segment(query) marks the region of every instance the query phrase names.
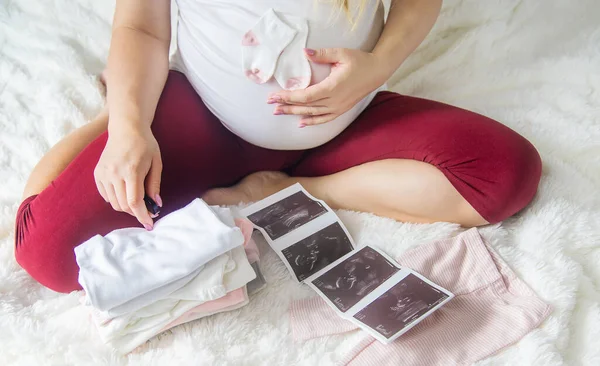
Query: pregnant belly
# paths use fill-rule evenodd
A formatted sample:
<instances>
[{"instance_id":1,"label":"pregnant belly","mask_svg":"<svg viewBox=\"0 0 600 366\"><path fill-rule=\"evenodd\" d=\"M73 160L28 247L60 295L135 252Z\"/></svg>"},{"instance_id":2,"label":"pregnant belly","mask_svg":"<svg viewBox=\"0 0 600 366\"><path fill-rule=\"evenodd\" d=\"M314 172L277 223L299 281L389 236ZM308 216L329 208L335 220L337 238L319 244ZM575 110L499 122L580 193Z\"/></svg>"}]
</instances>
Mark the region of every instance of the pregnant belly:
<instances>
[{"instance_id":1,"label":"pregnant belly","mask_svg":"<svg viewBox=\"0 0 600 366\"><path fill-rule=\"evenodd\" d=\"M222 26L207 30L209 24L205 22L201 30L189 24L183 28L180 21L178 40L178 53L175 58L175 68L181 68L210 111L232 132L252 144L266 148L281 150L299 150L312 148L326 143L344 130L364 109L374 96L375 91L355 105L352 109L330 122L321 125L298 128L302 116L290 115L273 115L275 105L266 104L269 94L282 90L274 78L263 84L257 84L249 80L242 69L241 38L253 25L252 21L223 31ZM359 31L354 34L327 36L315 26L311 28L306 46L313 49L332 47L357 48L370 51L374 46L382 29L382 18L380 26L374 28L371 19L365 27L366 31ZM330 74L330 65L311 63L311 85L318 84ZM206 36L220 32L218 41Z\"/></svg>"},{"instance_id":2,"label":"pregnant belly","mask_svg":"<svg viewBox=\"0 0 600 366\"><path fill-rule=\"evenodd\" d=\"M273 115L275 105L267 104L269 94L282 90L280 86L274 81L270 81L264 84L255 84L244 78L235 81L207 83L202 80L194 80L195 73L187 75L205 104L230 131L251 143L265 148L281 150L296 150L313 148L327 142L343 131L358 115L371 100L371 96L360 102L352 109L330 122L321 125L299 128L301 116L295 115ZM329 72L329 66L317 65L314 69L313 84L323 80Z\"/></svg>"}]
</instances>

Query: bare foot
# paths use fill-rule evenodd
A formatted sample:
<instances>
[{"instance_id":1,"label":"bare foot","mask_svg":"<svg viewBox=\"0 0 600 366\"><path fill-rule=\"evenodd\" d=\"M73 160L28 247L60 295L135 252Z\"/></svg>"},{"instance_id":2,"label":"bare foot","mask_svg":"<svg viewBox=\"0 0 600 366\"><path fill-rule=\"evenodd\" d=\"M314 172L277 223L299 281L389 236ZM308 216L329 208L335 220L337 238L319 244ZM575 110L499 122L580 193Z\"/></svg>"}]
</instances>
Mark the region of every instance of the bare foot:
<instances>
[{"instance_id":1,"label":"bare foot","mask_svg":"<svg viewBox=\"0 0 600 366\"><path fill-rule=\"evenodd\" d=\"M285 188L293 183L287 175L281 172L267 171L250 174L236 185L228 188L217 188L209 190L203 195L202 199L209 205L234 205L242 203L256 202L280 190Z\"/></svg>"}]
</instances>

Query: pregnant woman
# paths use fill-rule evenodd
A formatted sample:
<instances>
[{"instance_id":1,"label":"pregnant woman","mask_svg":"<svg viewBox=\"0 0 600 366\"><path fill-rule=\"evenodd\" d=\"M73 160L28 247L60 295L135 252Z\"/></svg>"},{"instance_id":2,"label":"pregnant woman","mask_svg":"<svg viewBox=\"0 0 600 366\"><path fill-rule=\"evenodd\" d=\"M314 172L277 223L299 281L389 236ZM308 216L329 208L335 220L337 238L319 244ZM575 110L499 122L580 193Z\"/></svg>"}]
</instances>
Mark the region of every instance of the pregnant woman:
<instances>
[{"instance_id":1,"label":"pregnant woman","mask_svg":"<svg viewBox=\"0 0 600 366\"><path fill-rule=\"evenodd\" d=\"M184 206L198 196L213 205L255 201L296 182L335 208L369 212L402 221L421 222L450 221L470 227L498 222L518 212L533 199L541 174L541 160L535 148L525 139L502 124L478 114L441 103L385 91L385 82L425 37L440 12L441 0L394 0L385 24L382 0L178 0L178 51L169 64L170 0L117 0L108 64L105 74L107 105L103 113L53 147L33 171L26 186L16 225L16 259L35 280L55 291L66 292L79 289L78 271L73 248L96 234L104 235L115 229L140 225L151 231L155 217L146 210L144 195L153 199L161 208L161 217Z\"/></svg>"}]
</instances>

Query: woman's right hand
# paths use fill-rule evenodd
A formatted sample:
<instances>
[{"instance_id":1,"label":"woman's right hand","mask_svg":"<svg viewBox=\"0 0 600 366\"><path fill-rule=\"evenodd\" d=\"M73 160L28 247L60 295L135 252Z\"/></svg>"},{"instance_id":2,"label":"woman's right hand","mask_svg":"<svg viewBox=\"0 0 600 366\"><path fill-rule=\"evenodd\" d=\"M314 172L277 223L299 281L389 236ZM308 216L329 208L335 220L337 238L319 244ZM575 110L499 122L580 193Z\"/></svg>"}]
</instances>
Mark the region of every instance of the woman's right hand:
<instances>
[{"instance_id":1,"label":"woman's right hand","mask_svg":"<svg viewBox=\"0 0 600 366\"><path fill-rule=\"evenodd\" d=\"M143 127L137 128L128 126L114 131L110 131L108 139L94 172L95 181L99 192L106 202L110 203L114 210L128 213L136 217L141 224L148 230L153 229L153 221L143 199L145 194L154 199L158 205L162 207L162 201L159 194L162 168L162 164L159 146L149 127Z\"/></svg>"}]
</instances>

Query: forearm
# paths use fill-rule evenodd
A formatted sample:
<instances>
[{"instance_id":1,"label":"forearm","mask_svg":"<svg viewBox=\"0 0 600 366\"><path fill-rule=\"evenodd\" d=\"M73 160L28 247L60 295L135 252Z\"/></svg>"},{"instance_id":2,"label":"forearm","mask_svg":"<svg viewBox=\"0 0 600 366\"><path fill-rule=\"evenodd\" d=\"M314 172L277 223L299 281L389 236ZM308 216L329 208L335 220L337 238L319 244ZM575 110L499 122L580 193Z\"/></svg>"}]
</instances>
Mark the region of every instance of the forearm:
<instances>
[{"instance_id":1,"label":"forearm","mask_svg":"<svg viewBox=\"0 0 600 366\"><path fill-rule=\"evenodd\" d=\"M443 0L392 0L391 6L383 32L373 52L377 56L382 60L384 60L383 64L388 77L392 75L404 61L421 43L432 28L439 14Z\"/></svg>"},{"instance_id":2,"label":"forearm","mask_svg":"<svg viewBox=\"0 0 600 366\"><path fill-rule=\"evenodd\" d=\"M168 47L149 37L145 34L129 28L122 28L114 30L108 62L107 75L107 99L110 116L119 118L111 118L109 124L109 131L116 126L111 122L120 123L135 123L137 127L150 126L158 100L165 83L168 72Z\"/></svg>"},{"instance_id":3,"label":"forearm","mask_svg":"<svg viewBox=\"0 0 600 366\"><path fill-rule=\"evenodd\" d=\"M117 4L107 67L107 99L110 118L108 127L109 131L122 128L142 128L149 127L153 119L158 100L164 87L168 73L169 64L170 20L169 8L164 6L169 1L150 0L146 8L142 1L130 0L121 0Z\"/></svg>"}]
</instances>

